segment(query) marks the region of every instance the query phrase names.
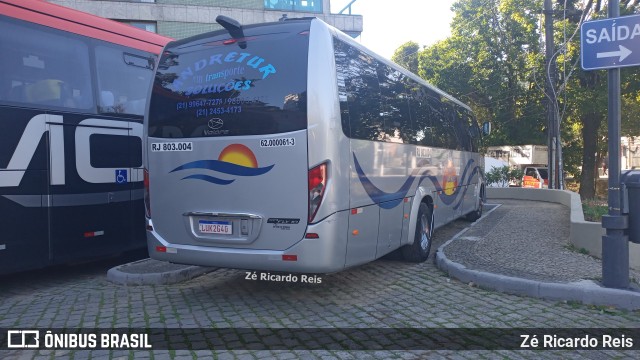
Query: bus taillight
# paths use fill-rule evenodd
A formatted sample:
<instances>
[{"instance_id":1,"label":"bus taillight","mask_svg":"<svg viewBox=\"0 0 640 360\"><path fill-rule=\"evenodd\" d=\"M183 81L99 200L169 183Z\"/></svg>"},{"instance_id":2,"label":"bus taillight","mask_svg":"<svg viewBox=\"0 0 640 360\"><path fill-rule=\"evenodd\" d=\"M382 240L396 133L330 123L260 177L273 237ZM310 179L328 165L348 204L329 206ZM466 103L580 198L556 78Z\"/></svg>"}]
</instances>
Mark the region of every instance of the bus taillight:
<instances>
[{"instance_id":1,"label":"bus taillight","mask_svg":"<svg viewBox=\"0 0 640 360\"><path fill-rule=\"evenodd\" d=\"M310 224L312 222L321 204L326 186L327 180L327 164L323 163L309 170L308 177L309 201L309 215L308 220Z\"/></svg>"},{"instance_id":2,"label":"bus taillight","mask_svg":"<svg viewBox=\"0 0 640 360\"><path fill-rule=\"evenodd\" d=\"M147 169L145 167L144 172L144 197L145 209L147 218L151 218L150 202L149 181L149 174Z\"/></svg>"}]
</instances>

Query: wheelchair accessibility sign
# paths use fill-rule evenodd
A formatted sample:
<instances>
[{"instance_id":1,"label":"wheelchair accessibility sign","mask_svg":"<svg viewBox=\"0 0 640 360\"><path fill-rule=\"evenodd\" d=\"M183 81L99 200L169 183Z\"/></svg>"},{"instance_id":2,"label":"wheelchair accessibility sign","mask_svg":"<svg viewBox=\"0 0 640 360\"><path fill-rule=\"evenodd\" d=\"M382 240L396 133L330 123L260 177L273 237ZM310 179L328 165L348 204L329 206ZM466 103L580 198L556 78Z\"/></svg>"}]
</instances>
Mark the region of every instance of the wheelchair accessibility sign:
<instances>
[{"instance_id":1,"label":"wheelchair accessibility sign","mask_svg":"<svg viewBox=\"0 0 640 360\"><path fill-rule=\"evenodd\" d=\"M127 169L116 169L115 172L115 182L118 184L125 184L128 182L128 178Z\"/></svg>"}]
</instances>

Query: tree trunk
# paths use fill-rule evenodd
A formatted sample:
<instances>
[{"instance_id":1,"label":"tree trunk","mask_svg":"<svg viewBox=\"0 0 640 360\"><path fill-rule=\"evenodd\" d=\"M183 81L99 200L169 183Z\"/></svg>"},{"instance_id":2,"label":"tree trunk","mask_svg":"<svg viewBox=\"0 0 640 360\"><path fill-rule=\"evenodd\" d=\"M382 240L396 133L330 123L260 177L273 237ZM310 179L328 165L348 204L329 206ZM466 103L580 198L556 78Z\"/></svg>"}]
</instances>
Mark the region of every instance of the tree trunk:
<instances>
[{"instance_id":1,"label":"tree trunk","mask_svg":"<svg viewBox=\"0 0 640 360\"><path fill-rule=\"evenodd\" d=\"M596 159L598 130L603 120L600 114L594 113L589 113L583 120L582 134L583 136L583 145L582 168L580 179L580 188L579 192L582 199L591 199L595 197L595 177Z\"/></svg>"}]
</instances>

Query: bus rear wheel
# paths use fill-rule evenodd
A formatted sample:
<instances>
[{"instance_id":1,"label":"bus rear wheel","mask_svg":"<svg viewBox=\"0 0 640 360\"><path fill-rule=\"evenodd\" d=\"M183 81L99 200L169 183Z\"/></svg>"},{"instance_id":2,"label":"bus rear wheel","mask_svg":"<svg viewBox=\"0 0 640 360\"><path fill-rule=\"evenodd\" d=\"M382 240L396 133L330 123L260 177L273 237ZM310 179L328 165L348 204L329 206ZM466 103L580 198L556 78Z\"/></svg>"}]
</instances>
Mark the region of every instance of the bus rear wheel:
<instances>
[{"instance_id":1,"label":"bus rear wheel","mask_svg":"<svg viewBox=\"0 0 640 360\"><path fill-rule=\"evenodd\" d=\"M421 203L419 207L414 240L413 244L405 245L402 249L403 258L407 261L412 262L424 262L428 258L432 241L432 237L433 233L432 229L433 219L433 212L425 203Z\"/></svg>"}]
</instances>

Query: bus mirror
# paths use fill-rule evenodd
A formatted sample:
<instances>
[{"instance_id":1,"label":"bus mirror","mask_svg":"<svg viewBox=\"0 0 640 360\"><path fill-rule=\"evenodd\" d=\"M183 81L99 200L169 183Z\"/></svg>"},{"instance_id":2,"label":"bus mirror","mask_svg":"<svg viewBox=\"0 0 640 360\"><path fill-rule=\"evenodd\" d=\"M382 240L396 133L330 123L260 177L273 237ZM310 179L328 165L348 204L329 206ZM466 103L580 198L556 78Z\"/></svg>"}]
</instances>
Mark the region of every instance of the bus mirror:
<instances>
[{"instance_id":1,"label":"bus mirror","mask_svg":"<svg viewBox=\"0 0 640 360\"><path fill-rule=\"evenodd\" d=\"M484 122L482 125L482 132L483 136L487 136L490 135L491 131L491 123L489 122Z\"/></svg>"}]
</instances>

